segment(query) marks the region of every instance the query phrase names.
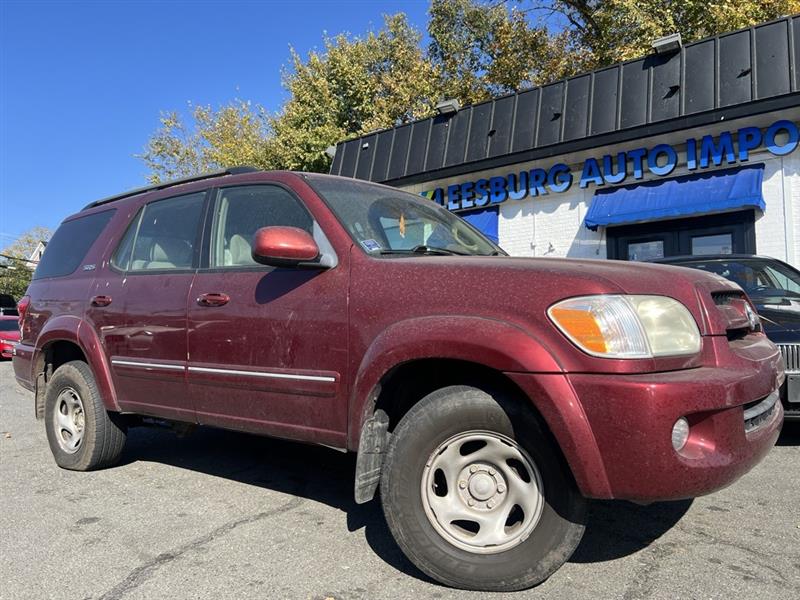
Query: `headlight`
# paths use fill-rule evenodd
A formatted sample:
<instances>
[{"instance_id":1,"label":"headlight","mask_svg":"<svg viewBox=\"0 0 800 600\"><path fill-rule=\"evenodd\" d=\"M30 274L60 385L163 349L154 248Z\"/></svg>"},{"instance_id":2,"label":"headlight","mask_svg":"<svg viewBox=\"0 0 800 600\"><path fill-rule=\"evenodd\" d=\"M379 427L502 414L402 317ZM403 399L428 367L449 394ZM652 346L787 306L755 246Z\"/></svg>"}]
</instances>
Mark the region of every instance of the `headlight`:
<instances>
[{"instance_id":1,"label":"headlight","mask_svg":"<svg viewBox=\"0 0 800 600\"><path fill-rule=\"evenodd\" d=\"M548 315L555 325L580 349L594 356L610 358L647 358L665 356L697 354L701 347L701 339L696 323L686 307L674 299L661 296L631 295L596 295L568 299L555 304L548 309Z\"/></svg>"}]
</instances>

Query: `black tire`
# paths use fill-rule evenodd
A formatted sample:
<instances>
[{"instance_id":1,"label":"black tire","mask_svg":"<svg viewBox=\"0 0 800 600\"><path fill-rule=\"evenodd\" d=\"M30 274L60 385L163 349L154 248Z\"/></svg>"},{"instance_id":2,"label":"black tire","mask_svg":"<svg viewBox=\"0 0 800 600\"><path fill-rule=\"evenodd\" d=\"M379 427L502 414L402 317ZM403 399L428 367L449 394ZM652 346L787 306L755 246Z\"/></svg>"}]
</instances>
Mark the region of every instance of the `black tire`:
<instances>
[{"instance_id":1,"label":"black tire","mask_svg":"<svg viewBox=\"0 0 800 600\"><path fill-rule=\"evenodd\" d=\"M71 361L60 366L54 373L47 386L45 400L45 427L50 448L58 466L71 470L86 471L109 467L118 461L126 441L126 428L119 415L107 411L101 397L93 375L88 365L81 361ZM67 429L59 425L57 411L70 415L69 405L75 405L74 395L82 406L78 419L83 425L82 429L75 426L76 420L72 419L69 423L78 431L80 440L74 449L65 449L74 439Z\"/></svg>"},{"instance_id":2,"label":"black tire","mask_svg":"<svg viewBox=\"0 0 800 600\"><path fill-rule=\"evenodd\" d=\"M577 490L573 478L551 439L531 409L498 393L491 395L474 387L452 386L435 391L424 398L405 415L392 434L381 478L381 495L384 513L391 533L404 553L420 570L441 583L458 588L488 591L514 591L528 588L541 583L567 561L579 544L585 528L587 502ZM489 554L482 554L461 548L447 540L433 525L426 513L422 497L422 481L427 463L439 446L457 435L469 431L494 432L514 441L526 452L541 475L544 503L539 503L541 515L530 533L508 549Z\"/></svg>"}]
</instances>

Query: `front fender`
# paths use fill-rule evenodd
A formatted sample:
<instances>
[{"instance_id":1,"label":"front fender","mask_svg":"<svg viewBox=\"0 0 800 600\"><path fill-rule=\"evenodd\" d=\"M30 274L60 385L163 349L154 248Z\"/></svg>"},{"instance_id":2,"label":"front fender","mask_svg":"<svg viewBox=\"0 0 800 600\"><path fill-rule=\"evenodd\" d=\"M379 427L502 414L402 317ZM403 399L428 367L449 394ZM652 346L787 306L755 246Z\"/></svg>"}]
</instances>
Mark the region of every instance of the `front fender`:
<instances>
[{"instance_id":1,"label":"front fender","mask_svg":"<svg viewBox=\"0 0 800 600\"><path fill-rule=\"evenodd\" d=\"M481 317L447 316L432 316L405 320L393 324L373 340L363 357L356 377L350 402L348 437L348 448L357 449L361 429L365 420L372 414L378 385L385 374L400 364L421 359L453 359L474 362L502 372L562 373L563 369L547 346L530 332L507 322Z\"/></svg>"},{"instance_id":2,"label":"front fender","mask_svg":"<svg viewBox=\"0 0 800 600\"><path fill-rule=\"evenodd\" d=\"M105 406L111 411L120 411L109 365L99 339L94 329L78 317L67 315L63 315L48 321L38 336L31 363L31 381L36 381L36 370L41 361L43 352L48 345L57 341L66 341L76 344L83 353L93 374Z\"/></svg>"}]
</instances>

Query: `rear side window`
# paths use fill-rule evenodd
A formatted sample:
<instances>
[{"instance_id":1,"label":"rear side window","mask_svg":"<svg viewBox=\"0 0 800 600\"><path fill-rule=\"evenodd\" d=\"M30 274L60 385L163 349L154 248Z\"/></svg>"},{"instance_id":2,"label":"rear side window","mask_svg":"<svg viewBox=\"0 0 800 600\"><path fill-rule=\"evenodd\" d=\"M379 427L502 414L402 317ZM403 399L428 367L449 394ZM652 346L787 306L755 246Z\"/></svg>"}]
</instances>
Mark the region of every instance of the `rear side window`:
<instances>
[{"instance_id":1,"label":"rear side window","mask_svg":"<svg viewBox=\"0 0 800 600\"><path fill-rule=\"evenodd\" d=\"M115 211L108 210L70 220L62 224L57 230L49 242L41 259L33 275L33 279L65 276L74 272L84 258L89 249L109 222Z\"/></svg>"},{"instance_id":2,"label":"rear side window","mask_svg":"<svg viewBox=\"0 0 800 600\"><path fill-rule=\"evenodd\" d=\"M119 269L129 271L171 270L190 269L193 264L194 252L204 205L205 192L190 194L156 201L146 205L133 220L112 257L112 264Z\"/></svg>"}]
</instances>

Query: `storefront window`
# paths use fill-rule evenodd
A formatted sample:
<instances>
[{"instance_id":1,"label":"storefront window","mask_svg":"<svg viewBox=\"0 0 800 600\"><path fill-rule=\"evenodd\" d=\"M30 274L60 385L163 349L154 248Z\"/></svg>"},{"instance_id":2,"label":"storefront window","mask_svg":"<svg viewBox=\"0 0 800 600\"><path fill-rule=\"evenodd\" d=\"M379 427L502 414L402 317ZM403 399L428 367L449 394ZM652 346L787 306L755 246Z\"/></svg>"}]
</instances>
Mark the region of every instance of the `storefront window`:
<instances>
[{"instance_id":1,"label":"storefront window","mask_svg":"<svg viewBox=\"0 0 800 600\"><path fill-rule=\"evenodd\" d=\"M691 244L692 246L691 251L692 255L709 255L732 254L733 242L732 235L728 233L724 234L720 234L704 236L696 236L692 238Z\"/></svg>"},{"instance_id":2,"label":"storefront window","mask_svg":"<svg viewBox=\"0 0 800 600\"><path fill-rule=\"evenodd\" d=\"M664 257L664 244L663 240L655 240L653 241L628 243L628 256L629 260L638 261L646 261Z\"/></svg>"}]
</instances>

